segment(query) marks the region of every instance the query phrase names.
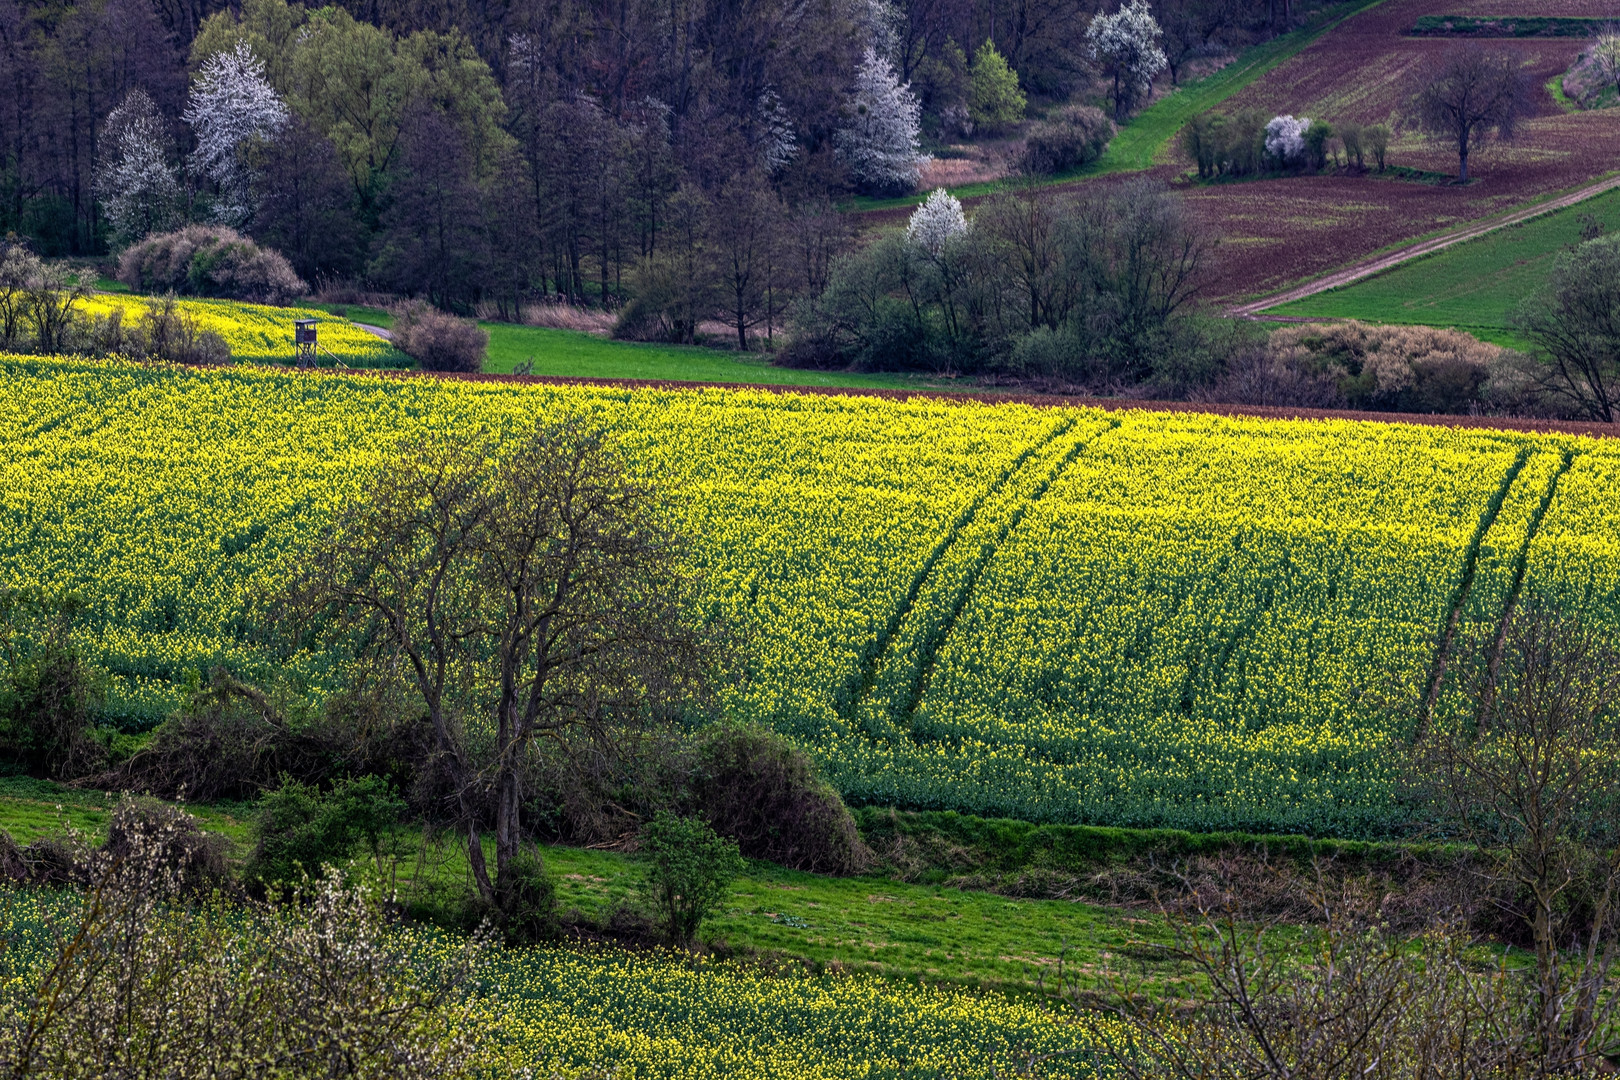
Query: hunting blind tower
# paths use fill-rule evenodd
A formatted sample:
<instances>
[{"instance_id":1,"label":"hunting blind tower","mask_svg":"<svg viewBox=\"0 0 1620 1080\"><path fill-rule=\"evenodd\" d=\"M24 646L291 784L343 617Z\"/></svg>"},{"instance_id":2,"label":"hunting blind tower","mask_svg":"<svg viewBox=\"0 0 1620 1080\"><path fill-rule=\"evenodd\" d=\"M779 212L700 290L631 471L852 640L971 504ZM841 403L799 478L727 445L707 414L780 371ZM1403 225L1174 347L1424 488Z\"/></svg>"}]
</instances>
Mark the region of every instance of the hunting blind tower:
<instances>
[{"instance_id":1,"label":"hunting blind tower","mask_svg":"<svg viewBox=\"0 0 1620 1080\"><path fill-rule=\"evenodd\" d=\"M311 368L316 366L317 333L316 328L316 320L312 319L295 320L295 345L298 368Z\"/></svg>"}]
</instances>

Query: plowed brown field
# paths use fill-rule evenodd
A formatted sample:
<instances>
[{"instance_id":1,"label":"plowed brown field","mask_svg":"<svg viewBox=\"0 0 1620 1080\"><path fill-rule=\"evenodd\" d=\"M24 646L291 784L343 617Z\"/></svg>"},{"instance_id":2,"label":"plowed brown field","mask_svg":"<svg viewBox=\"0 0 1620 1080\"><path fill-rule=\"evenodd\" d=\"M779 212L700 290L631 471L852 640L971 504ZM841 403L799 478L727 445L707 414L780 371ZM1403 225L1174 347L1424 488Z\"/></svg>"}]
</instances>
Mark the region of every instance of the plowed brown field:
<instances>
[{"instance_id":1,"label":"plowed brown field","mask_svg":"<svg viewBox=\"0 0 1620 1080\"><path fill-rule=\"evenodd\" d=\"M1581 184L1620 166L1620 109L1566 114L1544 86L1570 66L1584 43L1568 39L1490 40L1481 44L1517 53L1533 84L1535 113L1512 143L1487 148L1470 159L1475 181L1464 187L1385 179L1374 175L1300 177L1197 188L1188 192L1197 212L1223 239L1216 295L1227 298L1264 293L1332 269L1384 247L1471 220L1487 217ZM1390 163L1450 174L1458 167L1454 149L1405 129L1400 120L1408 81L1427 59L1456 44L1445 39L1405 37L1417 17L1427 14L1590 15L1616 11L1614 5L1596 0L1390 0L1348 21L1228 101L1224 109L1256 108L1268 112L1391 125L1398 133L1389 153Z\"/></svg>"},{"instance_id":2,"label":"plowed brown field","mask_svg":"<svg viewBox=\"0 0 1620 1080\"><path fill-rule=\"evenodd\" d=\"M1534 89L1534 112L1513 142L1480 149L1471 157L1472 182L1465 186L1399 180L1375 174L1303 176L1183 188L1197 214L1222 240L1209 299L1227 302L1267 294L1365 258L1375 252L1468 222L1491 217L1559 192L1570 191L1620 167L1620 108L1566 114L1544 84L1567 69L1584 45L1577 39L1483 40L1480 45L1512 51L1521 58ZM1405 36L1418 17L1430 14L1587 16L1620 15L1620 0L1385 0L1380 5L1351 18L1228 100L1222 111L1247 108L1342 121L1389 124L1396 134L1389 153L1389 163L1449 175L1457 171L1455 149L1410 130L1400 121L1411 75L1428 58L1458 44L1445 39ZM1175 150L1175 162L1154 168L1151 175L1180 184L1190 165ZM898 225L909 209L865 215L867 225ZM1123 182L1128 174L1078 181L1080 185Z\"/></svg>"}]
</instances>

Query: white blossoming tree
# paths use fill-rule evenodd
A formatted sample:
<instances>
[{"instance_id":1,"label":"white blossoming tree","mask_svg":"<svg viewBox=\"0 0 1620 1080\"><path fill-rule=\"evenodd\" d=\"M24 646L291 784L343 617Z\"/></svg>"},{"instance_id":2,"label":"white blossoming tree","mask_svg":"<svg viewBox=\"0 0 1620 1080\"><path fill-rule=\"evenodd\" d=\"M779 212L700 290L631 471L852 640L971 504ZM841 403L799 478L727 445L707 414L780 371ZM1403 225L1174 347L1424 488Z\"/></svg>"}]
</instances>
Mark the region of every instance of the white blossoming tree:
<instances>
[{"instance_id":1,"label":"white blossoming tree","mask_svg":"<svg viewBox=\"0 0 1620 1080\"><path fill-rule=\"evenodd\" d=\"M907 225L907 237L932 255L938 255L953 241L967 234L969 227L961 202L942 188L937 188L914 212Z\"/></svg>"},{"instance_id":2,"label":"white blossoming tree","mask_svg":"<svg viewBox=\"0 0 1620 1080\"><path fill-rule=\"evenodd\" d=\"M224 224L239 225L249 217L248 173L242 162L241 151L255 141L271 139L288 120L288 108L266 79L264 63L255 57L245 42L239 42L233 50L217 54L204 63L190 92L183 118L192 128L198 143L191 160L193 168L216 183L220 196L213 215Z\"/></svg>"},{"instance_id":3,"label":"white blossoming tree","mask_svg":"<svg viewBox=\"0 0 1620 1080\"><path fill-rule=\"evenodd\" d=\"M1129 0L1115 14L1095 16L1087 29L1086 37L1092 58L1102 66L1104 73L1112 76L1116 122L1122 122L1134 104L1150 91L1154 77L1168 66L1168 58L1159 43L1164 35L1146 0Z\"/></svg>"},{"instance_id":4,"label":"white blossoming tree","mask_svg":"<svg viewBox=\"0 0 1620 1080\"><path fill-rule=\"evenodd\" d=\"M1266 153L1286 165L1295 164L1302 160L1306 151L1306 133L1312 124L1309 118L1297 118L1289 114L1283 114L1275 117L1266 124L1264 142Z\"/></svg>"},{"instance_id":5,"label":"white blossoming tree","mask_svg":"<svg viewBox=\"0 0 1620 1080\"><path fill-rule=\"evenodd\" d=\"M765 169L772 175L778 174L790 164L797 155L798 150L796 130L780 97L773 88L768 87L758 96L757 105L760 127L759 147Z\"/></svg>"},{"instance_id":6,"label":"white blossoming tree","mask_svg":"<svg viewBox=\"0 0 1620 1080\"><path fill-rule=\"evenodd\" d=\"M907 84L902 84L888 61L869 48L857 73L846 125L834 134L834 143L860 186L870 191L909 191L916 186L923 165L930 159L919 150L920 105Z\"/></svg>"},{"instance_id":7,"label":"white blossoming tree","mask_svg":"<svg viewBox=\"0 0 1620 1080\"><path fill-rule=\"evenodd\" d=\"M169 155L169 139L166 125L154 102L143 90L132 90L106 119L103 136L104 155L95 177L95 188L115 246L123 246L178 223L182 207L182 187Z\"/></svg>"}]
</instances>

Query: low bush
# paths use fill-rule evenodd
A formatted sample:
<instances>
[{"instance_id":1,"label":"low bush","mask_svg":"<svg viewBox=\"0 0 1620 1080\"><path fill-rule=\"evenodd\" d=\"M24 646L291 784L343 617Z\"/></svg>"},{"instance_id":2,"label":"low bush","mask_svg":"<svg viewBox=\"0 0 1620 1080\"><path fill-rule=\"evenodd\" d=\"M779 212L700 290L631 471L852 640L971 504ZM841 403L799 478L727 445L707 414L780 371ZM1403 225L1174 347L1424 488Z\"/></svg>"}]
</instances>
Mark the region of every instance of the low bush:
<instances>
[{"instance_id":1,"label":"low bush","mask_svg":"<svg viewBox=\"0 0 1620 1080\"><path fill-rule=\"evenodd\" d=\"M476 1049L468 992L488 939L478 935L462 947L424 954L391 933L381 904L363 888L332 879L265 904L187 904L172 858L183 822L131 816L120 853L94 852L84 867L85 892L68 894L50 911L29 897L16 905L53 929L36 937L42 948L9 948L0 953L0 1004L9 1020L0 1030L0 1069L9 1075L44 1078L163 1076L177 1078L224 1076L446 1078L471 1076Z\"/></svg>"},{"instance_id":2,"label":"low bush","mask_svg":"<svg viewBox=\"0 0 1620 1080\"><path fill-rule=\"evenodd\" d=\"M866 854L854 822L838 793L822 779L808 756L781 735L760 727L723 725L714 729L699 743L690 788L696 812L720 834L735 840L742 854L794 869L827 874L857 873L866 863Z\"/></svg>"},{"instance_id":3,"label":"low bush","mask_svg":"<svg viewBox=\"0 0 1620 1080\"><path fill-rule=\"evenodd\" d=\"M559 929L555 884L545 869L543 861L537 850L523 850L509 862L500 875L498 886L498 922L507 940L513 944L524 945L555 939Z\"/></svg>"},{"instance_id":4,"label":"low bush","mask_svg":"<svg viewBox=\"0 0 1620 1080\"><path fill-rule=\"evenodd\" d=\"M55 599L0 589L0 660L5 668L0 680L0 756L29 775L66 779L81 777L104 766L107 752L106 742L98 737L94 724L103 696L104 676L83 657L72 632L80 605L73 598Z\"/></svg>"},{"instance_id":5,"label":"low bush","mask_svg":"<svg viewBox=\"0 0 1620 1080\"><path fill-rule=\"evenodd\" d=\"M228 364L232 358L229 346L223 337L216 332L200 329L192 316L180 308L174 296L149 300L145 311L133 327L125 327L123 308L114 308L107 316L91 319L87 331L89 339L87 350L97 354L118 354L140 360L197 365Z\"/></svg>"},{"instance_id":6,"label":"low bush","mask_svg":"<svg viewBox=\"0 0 1620 1080\"><path fill-rule=\"evenodd\" d=\"M354 747L342 733L289 723L274 697L215 668L208 683L194 682L186 705L161 723L143 746L116 769L96 780L104 788L146 791L161 798L184 798L201 802L253 799L286 775L308 782L321 782L335 773Z\"/></svg>"},{"instance_id":7,"label":"low bush","mask_svg":"<svg viewBox=\"0 0 1620 1080\"><path fill-rule=\"evenodd\" d=\"M1395 411L1452 413L1465 412L1476 403L1493 366L1501 361L1505 351L1460 331L1419 326L1377 326L1352 320L1343 323L1291 325L1273 333L1266 348L1275 358L1306 353L1335 376L1345 399L1352 407Z\"/></svg>"},{"instance_id":8,"label":"low bush","mask_svg":"<svg viewBox=\"0 0 1620 1080\"><path fill-rule=\"evenodd\" d=\"M640 850L647 863L642 889L671 945L691 946L702 923L723 898L732 881L740 875L745 866L735 841L721 837L701 820L660 812L641 830Z\"/></svg>"},{"instance_id":9,"label":"low bush","mask_svg":"<svg viewBox=\"0 0 1620 1080\"><path fill-rule=\"evenodd\" d=\"M317 877L325 866L338 866L347 861L363 843L375 857L380 857L383 840L393 830L405 808L388 783L375 775L339 781L328 791L288 778L262 797L254 825L255 845L248 869L251 875L264 882L294 882L306 873Z\"/></svg>"},{"instance_id":10,"label":"low bush","mask_svg":"<svg viewBox=\"0 0 1620 1080\"><path fill-rule=\"evenodd\" d=\"M177 808L147 799L125 798L113 812L103 852L119 860L140 858L149 859L155 871L170 876L181 896L205 896L229 883L230 877L224 837L203 831L197 819Z\"/></svg>"},{"instance_id":11,"label":"low bush","mask_svg":"<svg viewBox=\"0 0 1620 1080\"><path fill-rule=\"evenodd\" d=\"M216 297L279 305L309 291L282 254L262 247L231 229L222 226L190 225L172 232L151 236L125 250L118 261L118 279L135 291Z\"/></svg>"},{"instance_id":12,"label":"low bush","mask_svg":"<svg viewBox=\"0 0 1620 1080\"><path fill-rule=\"evenodd\" d=\"M413 301L393 308L394 321L391 331L392 342L397 349L416 360L424 370L439 372L480 373L487 352L488 334L474 322L456 317L421 301Z\"/></svg>"},{"instance_id":13,"label":"low bush","mask_svg":"<svg viewBox=\"0 0 1620 1080\"><path fill-rule=\"evenodd\" d=\"M1463 413L1489 404L1487 390L1494 373L1508 363L1510 353L1459 331L1418 326L1378 326L1353 320L1340 323L1295 325L1276 330L1262 346L1238 352L1208 398L1229 403L1276 406L1368 409L1400 412Z\"/></svg>"},{"instance_id":14,"label":"low bush","mask_svg":"<svg viewBox=\"0 0 1620 1080\"><path fill-rule=\"evenodd\" d=\"M1055 111L1047 120L1030 125L1019 163L1021 170L1032 175L1053 175L1075 169L1100 157L1117 131L1115 124L1098 108L1081 105L1071 105Z\"/></svg>"}]
</instances>

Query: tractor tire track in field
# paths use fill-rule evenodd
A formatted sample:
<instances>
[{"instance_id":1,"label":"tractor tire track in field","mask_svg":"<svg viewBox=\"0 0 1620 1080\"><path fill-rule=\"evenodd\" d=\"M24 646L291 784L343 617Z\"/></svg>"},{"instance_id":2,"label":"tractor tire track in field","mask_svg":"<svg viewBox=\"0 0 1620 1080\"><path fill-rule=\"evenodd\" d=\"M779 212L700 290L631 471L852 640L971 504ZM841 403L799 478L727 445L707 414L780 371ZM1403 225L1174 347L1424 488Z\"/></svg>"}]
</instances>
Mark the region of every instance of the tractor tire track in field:
<instances>
[{"instance_id":1,"label":"tractor tire track in field","mask_svg":"<svg viewBox=\"0 0 1620 1080\"><path fill-rule=\"evenodd\" d=\"M1357 263L1269 297L1227 308L1230 315L1241 318L1286 321L1288 317L1263 315L1268 309L1350 284L1393 268L1407 262L1506 227L1512 226L1553 211L1564 209L1620 187L1620 175L1616 175L1558 197L1513 211L1500 217L1470 223L1432 238Z\"/></svg>"},{"instance_id":2,"label":"tractor tire track in field","mask_svg":"<svg viewBox=\"0 0 1620 1080\"><path fill-rule=\"evenodd\" d=\"M1524 446L1519 452L1481 516L1465 553L1463 572L1451 601L1445 625L1436 647L1424 693L1422 709L1412 738L1415 743L1425 735L1440 692L1463 611L1476 575L1480 548L1486 536L1494 525L1513 485L1535 452L1532 446Z\"/></svg>"},{"instance_id":3,"label":"tractor tire track in field","mask_svg":"<svg viewBox=\"0 0 1620 1080\"><path fill-rule=\"evenodd\" d=\"M1527 570L1528 556L1545 515L1555 498L1560 481L1572 466L1578 454L1576 450L1565 450L1561 464L1550 479L1539 504L1528 522L1523 542L1515 558L1512 583L1496 629L1489 658L1484 692L1481 696L1475 718L1476 728L1482 723L1494 695L1508 627L1518 604Z\"/></svg>"},{"instance_id":4,"label":"tractor tire track in field","mask_svg":"<svg viewBox=\"0 0 1620 1080\"><path fill-rule=\"evenodd\" d=\"M857 671L851 678L838 705L846 720L853 720L858 704L870 692L878 665L893 638L915 605L935 567L965 528L969 527L982 506L1008 484L1031 458L1071 430L1079 418L1071 417L1061 420L1014 458L999 476L965 507L947 528L914 577L905 596L863 656Z\"/></svg>"},{"instance_id":5,"label":"tractor tire track in field","mask_svg":"<svg viewBox=\"0 0 1620 1080\"><path fill-rule=\"evenodd\" d=\"M909 603L906 618L921 618L917 604L927 590L936 589L946 593L943 616L934 625L921 627L911 636L915 654L914 662L897 670L899 686L891 685L884 717L870 717L872 709L881 706L873 699L879 674L891 662L901 659L891 648L905 620L896 625L896 632L872 659L862 693L851 702L857 718L869 731L886 723L909 731L911 720L934 669L939 651L957 623L987 566L1030 510L1064 472L1095 441L1120 427L1123 421L1113 418L1105 427L1076 438L1073 444L1055 460L1027 495L1018 500L960 570L958 581L935 581L941 566L937 560ZM1047 442L1048 446L1066 434L1067 430ZM953 539L953 546L960 538L960 532Z\"/></svg>"}]
</instances>

